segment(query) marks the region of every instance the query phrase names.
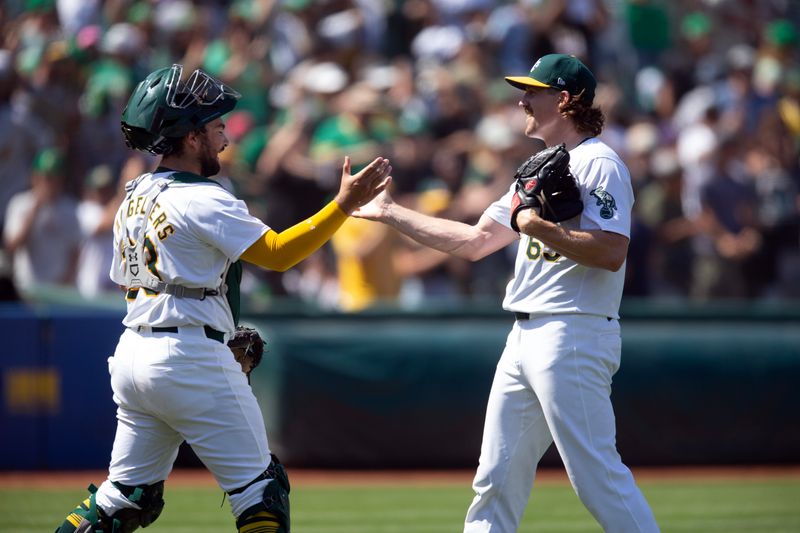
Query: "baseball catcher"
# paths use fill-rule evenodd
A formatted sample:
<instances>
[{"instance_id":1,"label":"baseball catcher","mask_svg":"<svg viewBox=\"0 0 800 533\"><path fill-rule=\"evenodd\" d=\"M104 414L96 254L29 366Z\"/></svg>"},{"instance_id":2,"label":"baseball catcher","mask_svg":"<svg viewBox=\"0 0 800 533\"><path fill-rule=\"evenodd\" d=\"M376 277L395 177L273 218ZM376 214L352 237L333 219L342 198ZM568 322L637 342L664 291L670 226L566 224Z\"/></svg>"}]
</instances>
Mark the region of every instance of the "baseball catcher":
<instances>
[{"instance_id":1,"label":"baseball catcher","mask_svg":"<svg viewBox=\"0 0 800 533\"><path fill-rule=\"evenodd\" d=\"M517 215L523 209L535 208L543 219L553 222L559 222L575 217L583 211L583 203L576 181L569 168L570 156L563 143L545 149L533 155L519 167L514 177L516 181L516 192L512 199L511 218L511 226L516 232L520 231L516 221Z\"/></svg>"},{"instance_id":2,"label":"baseball catcher","mask_svg":"<svg viewBox=\"0 0 800 533\"><path fill-rule=\"evenodd\" d=\"M238 326L234 334L227 343L233 354L235 359L241 366L243 371L247 377L249 382L251 372L259 365L262 360L264 349L264 341L255 329L242 326Z\"/></svg>"},{"instance_id":3,"label":"baseball catcher","mask_svg":"<svg viewBox=\"0 0 800 533\"><path fill-rule=\"evenodd\" d=\"M353 175L350 157L345 156L336 196L316 213L279 233L251 214L246 204L211 178L221 171L220 155L230 143L222 117L234 109L241 94L198 68L184 77L184 66L177 64L152 71L134 87L119 123L128 146L161 157L156 166L130 182L115 216L111 281L126 288L125 328L109 366L119 421L106 480L66 516L57 533L126 533L153 523L163 508L163 485L171 471L182 439L193 445L228 497L238 533L290 533L288 476L270 452L262 411L252 389L242 379L228 379L233 353L225 341L233 335L234 350L243 352L240 368L249 374L263 355L263 340L249 332L234 334L240 309L242 262L282 273L320 249L356 209L370 201L390 184L390 161L380 156ZM135 360L137 372L130 371Z\"/></svg>"}]
</instances>

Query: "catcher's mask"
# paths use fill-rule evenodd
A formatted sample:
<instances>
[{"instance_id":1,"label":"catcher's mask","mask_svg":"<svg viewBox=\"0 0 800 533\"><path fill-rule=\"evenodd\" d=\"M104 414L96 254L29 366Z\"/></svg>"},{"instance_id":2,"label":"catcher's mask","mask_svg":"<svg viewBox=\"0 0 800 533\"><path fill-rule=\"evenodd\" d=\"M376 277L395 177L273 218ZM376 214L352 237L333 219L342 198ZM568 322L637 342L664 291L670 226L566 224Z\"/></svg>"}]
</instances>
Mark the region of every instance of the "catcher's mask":
<instances>
[{"instance_id":1,"label":"catcher's mask","mask_svg":"<svg viewBox=\"0 0 800 533\"><path fill-rule=\"evenodd\" d=\"M233 89L210 76L201 70L195 70L186 80L182 81L183 66L175 63L172 67L155 70L139 83L132 94L122 114L121 124L126 143L131 148L156 154L164 154L172 144L172 140L182 137L232 110L241 95Z\"/></svg>"}]
</instances>

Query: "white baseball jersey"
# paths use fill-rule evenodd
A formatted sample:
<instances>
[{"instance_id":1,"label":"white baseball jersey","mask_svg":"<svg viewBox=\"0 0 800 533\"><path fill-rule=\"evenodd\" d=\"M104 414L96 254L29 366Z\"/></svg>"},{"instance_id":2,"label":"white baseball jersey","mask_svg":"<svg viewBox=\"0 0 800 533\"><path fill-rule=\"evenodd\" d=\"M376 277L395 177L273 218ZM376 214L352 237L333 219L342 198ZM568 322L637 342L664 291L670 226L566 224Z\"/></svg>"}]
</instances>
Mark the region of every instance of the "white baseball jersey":
<instances>
[{"instance_id":1,"label":"white baseball jersey","mask_svg":"<svg viewBox=\"0 0 800 533\"><path fill-rule=\"evenodd\" d=\"M555 252L536 239L522 234L515 264L514 278L508 284L503 304L503 309L540 315L572 313L588 314L617 318L621 299L625 275L625 265L616 272L584 266ZM584 209L580 216L561 223L567 228L587 230L604 230L630 237L631 211L634 200L630 175L624 163L610 147L596 138L591 138L570 151L570 168L581 190ZM513 182L508 192L486 209L485 214L500 224L510 227L510 207L515 188Z\"/></svg>"},{"instance_id":2,"label":"white baseball jersey","mask_svg":"<svg viewBox=\"0 0 800 533\"><path fill-rule=\"evenodd\" d=\"M244 202L239 200L214 181L197 175L160 168L153 174L146 174L137 185L129 199L121 204L114 230L114 258L110 274L113 281L121 285L125 285L125 269L122 251L125 232L120 226L123 210L127 210L128 233L132 236L137 234L136 229L142 222L149 207L148 192L157 180L169 177L175 180L157 198L144 232L147 269L162 281L187 287L216 288L222 284L228 266L269 229L262 221L250 215ZM209 296L202 300L168 295L142 288L128 291L127 314L122 323L129 327L144 325L164 327L195 325L208 326L222 332L232 332L235 328L231 310L225 295Z\"/></svg>"}]
</instances>

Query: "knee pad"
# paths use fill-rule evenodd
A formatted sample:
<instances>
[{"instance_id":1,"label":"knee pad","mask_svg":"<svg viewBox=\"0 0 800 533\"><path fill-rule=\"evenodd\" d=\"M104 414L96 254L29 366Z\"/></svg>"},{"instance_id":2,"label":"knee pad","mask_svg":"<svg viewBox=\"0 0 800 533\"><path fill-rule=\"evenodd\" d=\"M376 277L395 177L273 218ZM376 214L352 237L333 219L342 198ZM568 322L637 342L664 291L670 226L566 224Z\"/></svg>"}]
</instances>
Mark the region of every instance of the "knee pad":
<instances>
[{"instance_id":1,"label":"knee pad","mask_svg":"<svg viewBox=\"0 0 800 533\"><path fill-rule=\"evenodd\" d=\"M119 533L130 533L141 527L146 528L159 517L165 504L163 498L164 480L154 484L138 486L129 486L116 482L111 482L127 499L138 505L141 509L128 508L120 509L109 518L119 522Z\"/></svg>"},{"instance_id":2,"label":"knee pad","mask_svg":"<svg viewBox=\"0 0 800 533\"><path fill-rule=\"evenodd\" d=\"M245 533L251 531L261 531L279 533L290 533L290 509L289 498L290 486L288 476L284 467L278 460L276 456L272 454L272 462L264 473L254 480L246 485L228 493L233 494L243 492L249 485L264 479L272 480L265 486L261 502L245 510L238 519L236 524L240 533Z\"/></svg>"},{"instance_id":3,"label":"knee pad","mask_svg":"<svg viewBox=\"0 0 800 533\"><path fill-rule=\"evenodd\" d=\"M146 527L156 520L164 507L163 494L164 481L155 484L135 487L126 486L116 482L111 482L130 501L137 504L142 509L127 508L121 509L110 516L96 505L96 495L97 489L93 484L88 487L90 496L71 512L55 533L130 533L141 527Z\"/></svg>"}]
</instances>

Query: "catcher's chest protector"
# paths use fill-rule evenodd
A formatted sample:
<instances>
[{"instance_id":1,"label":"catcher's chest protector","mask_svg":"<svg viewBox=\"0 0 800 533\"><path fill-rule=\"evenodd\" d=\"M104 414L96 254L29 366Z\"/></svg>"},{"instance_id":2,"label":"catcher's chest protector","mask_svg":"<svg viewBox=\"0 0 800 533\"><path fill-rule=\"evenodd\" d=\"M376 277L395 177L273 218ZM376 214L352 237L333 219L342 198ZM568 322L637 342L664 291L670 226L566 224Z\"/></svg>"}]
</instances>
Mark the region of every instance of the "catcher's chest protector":
<instances>
[{"instance_id":1,"label":"catcher's chest protector","mask_svg":"<svg viewBox=\"0 0 800 533\"><path fill-rule=\"evenodd\" d=\"M120 247L123 258L125 285L127 289L143 288L157 292L162 292L175 296L201 300L208 296L224 294L226 289L224 283L216 288L188 287L177 284L165 283L148 268L145 247L146 226L155 207L158 196L170 186L174 180L169 178L146 180L154 174L144 174L126 185L126 196L120 214L121 229L124 233ZM141 223L136 226L131 234L127 220L138 213L143 215ZM133 204L132 199L136 189L145 189L137 191L145 198L145 202ZM230 266L230 261L226 269Z\"/></svg>"}]
</instances>

